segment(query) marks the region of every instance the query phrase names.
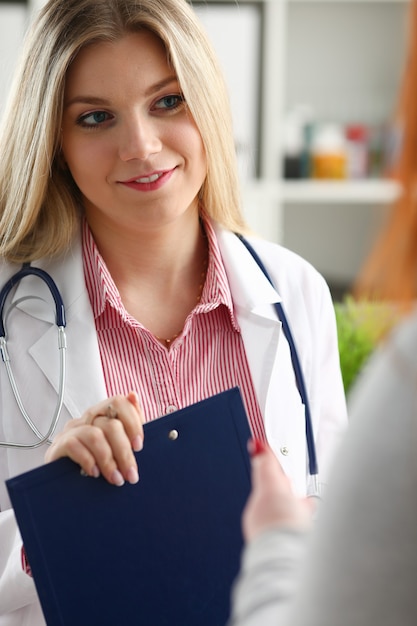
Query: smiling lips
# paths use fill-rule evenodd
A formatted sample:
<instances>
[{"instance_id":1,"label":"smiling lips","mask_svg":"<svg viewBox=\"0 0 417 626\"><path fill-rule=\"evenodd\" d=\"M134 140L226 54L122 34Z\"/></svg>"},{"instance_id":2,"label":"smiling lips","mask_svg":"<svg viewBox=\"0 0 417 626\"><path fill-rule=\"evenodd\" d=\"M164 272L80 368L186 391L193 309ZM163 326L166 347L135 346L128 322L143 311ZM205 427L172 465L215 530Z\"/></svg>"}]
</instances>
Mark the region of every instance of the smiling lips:
<instances>
[{"instance_id":1,"label":"smiling lips","mask_svg":"<svg viewBox=\"0 0 417 626\"><path fill-rule=\"evenodd\" d=\"M122 184L132 189L140 191L153 191L158 189L162 187L171 177L176 168L172 168L174 169L164 171L154 172L148 175L125 181L121 181L121 185Z\"/></svg>"}]
</instances>

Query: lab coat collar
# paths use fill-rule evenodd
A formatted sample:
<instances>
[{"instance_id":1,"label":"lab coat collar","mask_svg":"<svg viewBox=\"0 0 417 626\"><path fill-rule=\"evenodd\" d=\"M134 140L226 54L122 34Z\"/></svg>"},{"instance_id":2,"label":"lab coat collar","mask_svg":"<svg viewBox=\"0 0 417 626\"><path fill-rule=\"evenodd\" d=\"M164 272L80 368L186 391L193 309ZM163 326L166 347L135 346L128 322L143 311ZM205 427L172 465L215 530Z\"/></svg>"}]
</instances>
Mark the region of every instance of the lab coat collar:
<instances>
[{"instance_id":1,"label":"lab coat collar","mask_svg":"<svg viewBox=\"0 0 417 626\"><path fill-rule=\"evenodd\" d=\"M281 334L281 324L273 303L282 301L280 295L271 284L259 266L245 246L235 234L214 224L215 230L232 294L237 319L240 329L254 386L261 411L267 428L268 416L271 412L270 407L277 406L277 402L275 390L278 385L271 385L271 380L278 379L278 366L282 359L282 351L279 347Z\"/></svg>"},{"instance_id":2,"label":"lab coat collar","mask_svg":"<svg viewBox=\"0 0 417 626\"><path fill-rule=\"evenodd\" d=\"M246 310L256 315L260 315L272 320L276 320L276 314L273 304L282 301L278 291L273 287L255 261L250 253L236 235L213 222L213 227L215 231L230 287L234 304L237 310ZM52 262L48 260L43 259L33 264L50 273L58 286L65 304L66 315L68 322L73 315L78 315L85 305L84 299L80 297L85 293L85 288L80 237L75 237L72 247L61 258ZM45 307L43 303L51 301L51 296L47 287L40 279L29 276L20 282L16 289L13 299L18 307L30 315L44 321L55 322L53 306ZM38 300L40 305L35 305Z\"/></svg>"},{"instance_id":3,"label":"lab coat collar","mask_svg":"<svg viewBox=\"0 0 417 626\"><path fill-rule=\"evenodd\" d=\"M244 245L235 234L212 222L222 257L234 304L237 311L246 310L254 314L271 320L276 321L276 314L273 304L281 301L281 297L276 289L269 281ZM84 272L82 262L81 237L75 239L75 241L71 249L59 263L51 265L39 263L39 267L42 267L51 273L59 286L66 306L68 321L74 315L78 315L80 304L80 296L85 293ZM68 280L69 275L73 278Z\"/></svg>"},{"instance_id":4,"label":"lab coat collar","mask_svg":"<svg viewBox=\"0 0 417 626\"><path fill-rule=\"evenodd\" d=\"M271 284L246 247L234 233L225 229L217 224L213 223L214 228L224 264L236 310L246 310L258 315L276 321L276 314L273 304L282 300L277 290Z\"/></svg>"},{"instance_id":5,"label":"lab coat collar","mask_svg":"<svg viewBox=\"0 0 417 626\"><path fill-rule=\"evenodd\" d=\"M80 301L80 295L84 292L85 288L80 237L74 237L72 245L67 252L60 257L53 259L42 259L33 263L34 266L44 270L51 276L57 285L64 303L67 322L73 316L79 313ZM47 286L41 279L31 276L26 276L18 285L14 294L13 301L18 308L39 320L55 323L54 307L51 295ZM45 302L51 302L51 307L45 306Z\"/></svg>"}]
</instances>

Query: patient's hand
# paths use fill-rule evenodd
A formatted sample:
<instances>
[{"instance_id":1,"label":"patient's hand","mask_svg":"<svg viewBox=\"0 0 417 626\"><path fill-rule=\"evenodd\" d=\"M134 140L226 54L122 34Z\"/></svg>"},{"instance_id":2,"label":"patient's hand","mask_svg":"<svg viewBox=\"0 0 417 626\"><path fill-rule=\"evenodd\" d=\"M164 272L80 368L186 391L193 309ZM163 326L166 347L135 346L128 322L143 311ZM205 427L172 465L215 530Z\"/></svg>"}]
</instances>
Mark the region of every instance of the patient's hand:
<instances>
[{"instance_id":1,"label":"patient's hand","mask_svg":"<svg viewBox=\"0 0 417 626\"><path fill-rule=\"evenodd\" d=\"M252 463L252 490L243 513L242 524L244 538L248 542L264 531L274 527L281 526L304 529L310 526L312 518L312 509L310 503L305 499L301 499L294 494L289 480L272 450L268 446L257 441L250 441L250 448Z\"/></svg>"}]
</instances>

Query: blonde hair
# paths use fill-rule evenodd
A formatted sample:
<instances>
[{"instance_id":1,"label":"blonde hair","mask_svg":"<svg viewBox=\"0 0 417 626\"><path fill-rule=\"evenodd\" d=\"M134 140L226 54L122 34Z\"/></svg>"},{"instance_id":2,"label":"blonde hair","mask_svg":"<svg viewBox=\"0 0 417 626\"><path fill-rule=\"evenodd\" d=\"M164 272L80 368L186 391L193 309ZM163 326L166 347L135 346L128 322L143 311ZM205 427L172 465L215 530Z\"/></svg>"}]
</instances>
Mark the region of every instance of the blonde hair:
<instances>
[{"instance_id":1,"label":"blonde hair","mask_svg":"<svg viewBox=\"0 0 417 626\"><path fill-rule=\"evenodd\" d=\"M28 32L0 131L0 255L11 261L22 262L60 253L69 246L79 221L80 194L68 170L62 167L60 156L60 134L66 73L71 63L82 48L94 42L115 40L144 28L153 31L164 43L170 63L176 73L188 107L200 132L207 156L207 175L199 194L204 213L232 231L242 232L246 230L240 207L239 183L228 93L218 62L204 31L186 0L48 0Z\"/></svg>"}]
</instances>

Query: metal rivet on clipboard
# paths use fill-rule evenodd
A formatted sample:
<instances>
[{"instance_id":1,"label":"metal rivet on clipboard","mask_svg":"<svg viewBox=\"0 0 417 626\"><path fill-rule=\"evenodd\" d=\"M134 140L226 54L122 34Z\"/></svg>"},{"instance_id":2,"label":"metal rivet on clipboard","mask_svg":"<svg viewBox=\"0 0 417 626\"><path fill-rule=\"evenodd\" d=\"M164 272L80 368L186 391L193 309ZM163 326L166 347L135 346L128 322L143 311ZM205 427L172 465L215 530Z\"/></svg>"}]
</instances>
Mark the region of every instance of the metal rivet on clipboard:
<instances>
[{"instance_id":1,"label":"metal rivet on clipboard","mask_svg":"<svg viewBox=\"0 0 417 626\"><path fill-rule=\"evenodd\" d=\"M168 436L171 441L175 441L178 438L179 434L177 430L173 429L169 432Z\"/></svg>"}]
</instances>

